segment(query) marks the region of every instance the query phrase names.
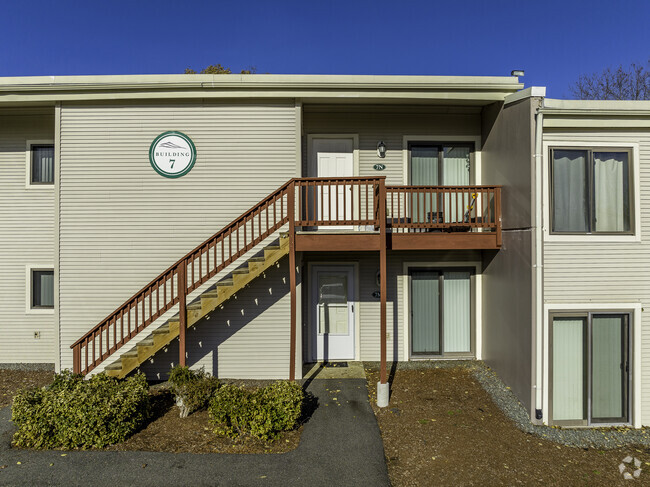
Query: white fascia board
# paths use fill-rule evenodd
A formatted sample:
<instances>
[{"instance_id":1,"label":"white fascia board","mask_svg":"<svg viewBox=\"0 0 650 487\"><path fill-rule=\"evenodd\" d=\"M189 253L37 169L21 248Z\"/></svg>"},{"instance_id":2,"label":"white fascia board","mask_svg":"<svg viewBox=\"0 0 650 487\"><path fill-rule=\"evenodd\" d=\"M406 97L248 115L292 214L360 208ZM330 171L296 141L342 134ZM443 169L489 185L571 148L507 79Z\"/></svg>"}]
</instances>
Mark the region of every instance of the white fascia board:
<instances>
[{"instance_id":1,"label":"white fascia board","mask_svg":"<svg viewBox=\"0 0 650 487\"><path fill-rule=\"evenodd\" d=\"M504 104L507 105L518 101L524 99L532 97L537 97L544 98L546 95L546 87L538 86L534 86L524 89L512 94L505 97Z\"/></svg>"}]
</instances>

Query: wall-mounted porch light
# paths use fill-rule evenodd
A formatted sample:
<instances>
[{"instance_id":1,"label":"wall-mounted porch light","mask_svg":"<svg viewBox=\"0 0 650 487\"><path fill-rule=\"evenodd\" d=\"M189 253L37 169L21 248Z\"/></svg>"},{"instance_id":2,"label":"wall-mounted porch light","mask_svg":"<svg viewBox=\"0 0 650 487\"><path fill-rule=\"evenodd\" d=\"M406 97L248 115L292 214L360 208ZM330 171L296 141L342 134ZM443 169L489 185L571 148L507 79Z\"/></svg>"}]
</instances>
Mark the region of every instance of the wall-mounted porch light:
<instances>
[{"instance_id":1,"label":"wall-mounted porch light","mask_svg":"<svg viewBox=\"0 0 650 487\"><path fill-rule=\"evenodd\" d=\"M384 158L386 154L386 146L383 141L379 141L377 145L377 154L380 158Z\"/></svg>"}]
</instances>

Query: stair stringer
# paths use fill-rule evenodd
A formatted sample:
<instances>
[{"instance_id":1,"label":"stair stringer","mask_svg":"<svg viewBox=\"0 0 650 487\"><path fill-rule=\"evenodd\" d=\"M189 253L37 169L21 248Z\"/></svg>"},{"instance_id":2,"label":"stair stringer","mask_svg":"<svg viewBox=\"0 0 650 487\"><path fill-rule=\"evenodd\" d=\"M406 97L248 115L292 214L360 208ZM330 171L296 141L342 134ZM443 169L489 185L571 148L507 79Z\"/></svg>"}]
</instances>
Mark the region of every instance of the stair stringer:
<instances>
[{"instance_id":1,"label":"stair stringer","mask_svg":"<svg viewBox=\"0 0 650 487\"><path fill-rule=\"evenodd\" d=\"M187 328L194 326L202 319L219 308L223 307L224 303L234 297L243 289L262 275L271 267L277 264L280 259L289 253L289 239L287 234L282 232L276 244L267 245L262 251L263 255L255 255L245 260L244 264L220 279L217 283L201 293L197 298L187 305ZM178 313L146 336L136 340L136 346L125 353L121 354L118 360L105 367L105 372L111 376L122 378L140 367L144 362L169 345L173 340L178 338L180 329L180 319Z\"/></svg>"}]
</instances>

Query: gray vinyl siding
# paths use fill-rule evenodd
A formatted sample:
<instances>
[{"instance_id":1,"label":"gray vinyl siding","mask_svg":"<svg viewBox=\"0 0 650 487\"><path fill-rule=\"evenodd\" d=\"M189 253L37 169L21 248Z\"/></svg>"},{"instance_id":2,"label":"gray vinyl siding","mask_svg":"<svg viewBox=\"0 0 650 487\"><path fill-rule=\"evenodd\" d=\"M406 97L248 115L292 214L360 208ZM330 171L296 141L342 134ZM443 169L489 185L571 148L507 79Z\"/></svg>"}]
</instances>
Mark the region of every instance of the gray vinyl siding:
<instances>
[{"instance_id":1,"label":"gray vinyl siding","mask_svg":"<svg viewBox=\"0 0 650 487\"><path fill-rule=\"evenodd\" d=\"M483 109L482 183L502 186L502 205L503 245L496 254L486 251L483 256L483 300L482 319L483 325L482 356L484 360L512 390L530 412L534 406L531 400L533 361L531 354L534 324L533 299L532 232L534 173L534 113L539 100L535 98L528 98L518 102L503 106L498 102Z\"/></svg>"},{"instance_id":2,"label":"gray vinyl siding","mask_svg":"<svg viewBox=\"0 0 650 487\"><path fill-rule=\"evenodd\" d=\"M60 286L61 367L72 366L70 345L158 274L197 245L297 174L296 156L298 139L295 104L291 102L221 104L217 103L141 104L64 104L61 109ZM148 155L150 144L157 135L168 130L182 131L193 140L197 151L197 162L189 174L177 179L167 179L157 174L150 165ZM271 360L262 367L246 353L226 353L227 346L219 356L219 371L239 370L251 376L263 374L278 377L287 376L288 352L284 362ZM262 333L253 336L249 330L258 329L257 319L235 335L246 336L251 350L268 343L269 337ZM209 326L199 347L219 342L223 337L217 326ZM287 323L265 315L265 332L281 334ZM285 303L280 299L270 307L279 316ZM207 356L195 358L207 365ZM237 343L237 339L228 338L228 345Z\"/></svg>"},{"instance_id":3,"label":"gray vinyl siding","mask_svg":"<svg viewBox=\"0 0 650 487\"><path fill-rule=\"evenodd\" d=\"M454 137L479 136L481 131L480 109L468 107L441 107L403 106L398 107L384 106L334 106L304 105L303 130L304 135L317 134L357 134L359 138L359 176L386 176L386 183L390 185L403 185L408 183L404 179L404 136L421 136L425 138L433 136L440 136L439 142L454 141ZM387 148L386 156L381 160L377 155L377 145L378 141L383 141ZM310 175L308 165L307 143L305 142L305 157L303 157L303 175ZM377 163L385 164L386 169L378 172L372 168Z\"/></svg>"},{"instance_id":4,"label":"gray vinyl siding","mask_svg":"<svg viewBox=\"0 0 650 487\"><path fill-rule=\"evenodd\" d=\"M387 310L387 360L409 360L405 355L404 333L405 325L405 287L408 283L404 267L404 263L439 263L452 262L456 263L480 261L480 253L473 251L388 251ZM380 300L371 294L379 289L376 283L376 275L379 270L379 252L359 253L355 252L311 253L305 256L305 269L308 262L323 264L330 262L337 264L358 263L359 294L358 298L359 310L358 322L360 327L360 360L369 361L380 361ZM303 315L309 327L309 310L303 310ZM305 341L309 339L309 334L305 333ZM311 280L304 287L309 288ZM306 294L311 297L311 291ZM309 307L309 300L305 303Z\"/></svg>"},{"instance_id":5,"label":"gray vinyl siding","mask_svg":"<svg viewBox=\"0 0 650 487\"><path fill-rule=\"evenodd\" d=\"M594 146L605 146L609 143L638 143L640 159L640 198L641 242L589 243L589 235L579 242L544 242L544 302L551 307L553 303L621 303L640 302L644 310L650 307L650 221L650 130L632 132L628 129L624 130L560 131L545 129L545 140L561 140L569 147L573 141L593 141ZM641 336L641 420L644 425L650 424L650 318L643 312Z\"/></svg>"},{"instance_id":6,"label":"gray vinyl siding","mask_svg":"<svg viewBox=\"0 0 650 487\"><path fill-rule=\"evenodd\" d=\"M28 300L26 266L36 264L54 264L55 186L51 185L46 188L26 188L26 144L28 140L54 140L54 109L21 109L0 111L0 209L0 232L0 308L2 315L0 326L0 363L54 363L56 354L56 334L54 324L54 312L34 314L26 312ZM36 331L40 332L40 339L33 338Z\"/></svg>"}]
</instances>

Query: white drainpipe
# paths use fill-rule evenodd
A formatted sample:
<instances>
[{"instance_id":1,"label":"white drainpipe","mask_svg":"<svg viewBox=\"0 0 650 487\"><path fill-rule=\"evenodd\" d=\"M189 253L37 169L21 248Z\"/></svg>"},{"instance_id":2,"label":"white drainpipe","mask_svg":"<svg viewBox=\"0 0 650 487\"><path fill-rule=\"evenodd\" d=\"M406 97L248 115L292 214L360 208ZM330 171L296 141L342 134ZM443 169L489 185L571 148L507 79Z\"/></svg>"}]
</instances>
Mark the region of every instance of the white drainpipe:
<instances>
[{"instance_id":1,"label":"white drainpipe","mask_svg":"<svg viewBox=\"0 0 650 487\"><path fill-rule=\"evenodd\" d=\"M535 169L535 250L534 263L535 285L536 360L535 397L536 419L541 420L539 415L543 410L543 327L544 322L543 309L543 225L542 169L543 157L542 151L543 117L542 111L544 100L542 99L536 113L536 124L534 153Z\"/></svg>"}]
</instances>

